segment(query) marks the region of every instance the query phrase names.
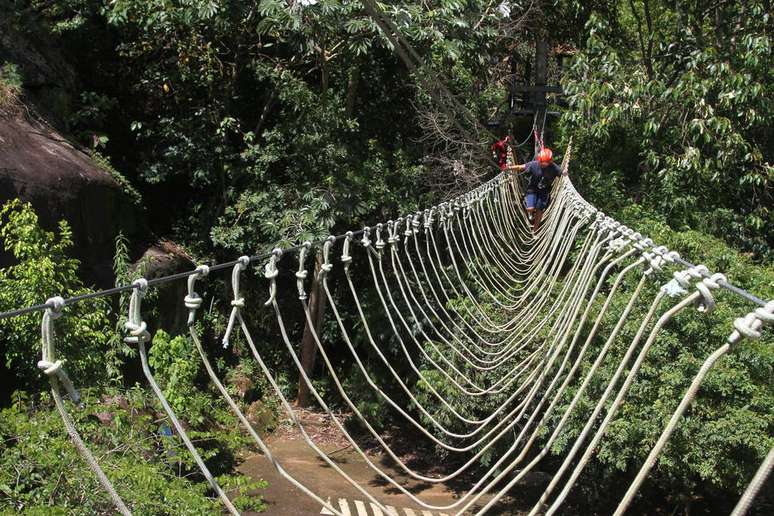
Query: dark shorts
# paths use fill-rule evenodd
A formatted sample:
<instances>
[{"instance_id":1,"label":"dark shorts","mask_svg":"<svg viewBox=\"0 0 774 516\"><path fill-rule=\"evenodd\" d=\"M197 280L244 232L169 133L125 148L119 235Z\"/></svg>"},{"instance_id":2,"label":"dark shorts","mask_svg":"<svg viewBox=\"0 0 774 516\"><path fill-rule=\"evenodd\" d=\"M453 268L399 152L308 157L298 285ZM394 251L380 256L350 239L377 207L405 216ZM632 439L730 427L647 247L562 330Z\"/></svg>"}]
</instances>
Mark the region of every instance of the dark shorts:
<instances>
[{"instance_id":1,"label":"dark shorts","mask_svg":"<svg viewBox=\"0 0 774 516\"><path fill-rule=\"evenodd\" d=\"M525 200L527 208L533 208L539 210L545 210L549 203L549 195L547 191L539 192L528 192L526 195Z\"/></svg>"}]
</instances>

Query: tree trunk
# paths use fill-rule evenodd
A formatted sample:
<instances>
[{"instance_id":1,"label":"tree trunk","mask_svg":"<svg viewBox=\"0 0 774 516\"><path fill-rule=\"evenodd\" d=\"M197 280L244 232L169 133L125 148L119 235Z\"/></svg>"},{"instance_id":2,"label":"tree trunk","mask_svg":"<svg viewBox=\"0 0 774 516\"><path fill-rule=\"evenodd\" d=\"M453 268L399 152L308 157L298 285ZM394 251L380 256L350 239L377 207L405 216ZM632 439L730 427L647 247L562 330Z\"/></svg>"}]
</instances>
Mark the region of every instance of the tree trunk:
<instances>
[{"instance_id":1,"label":"tree trunk","mask_svg":"<svg viewBox=\"0 0 774 516\"><path fill-rule=\"evenodd\" d=\"M318 255L315 262L314 277L308 303L309 307L310 317L314 325L315 333L319 336L326 304L326 297L319 282L317 280L321 265L320 255ZM304 329L301 345L301 351L300 360L303 368L307 375L311 378L314 368L316 359L317 348L311 328L307 322ZM297 398L297 405L300 407L307 407L312 405L312 398L311 393L303 378L299 378Z\"/></svg>"},{"instance_id":2,"label":"tree trunk","mask_svg":"<svg viewBox=\"0 0 774 516\"><path fill-rule=\"evenodd\" d=\"M356 65L351 69L348 82L346 102L346 107L345 116L348 118L352 118L358 91L360 75L360 69L358 64L354 64Z\"/></svg>"}]
</instances>

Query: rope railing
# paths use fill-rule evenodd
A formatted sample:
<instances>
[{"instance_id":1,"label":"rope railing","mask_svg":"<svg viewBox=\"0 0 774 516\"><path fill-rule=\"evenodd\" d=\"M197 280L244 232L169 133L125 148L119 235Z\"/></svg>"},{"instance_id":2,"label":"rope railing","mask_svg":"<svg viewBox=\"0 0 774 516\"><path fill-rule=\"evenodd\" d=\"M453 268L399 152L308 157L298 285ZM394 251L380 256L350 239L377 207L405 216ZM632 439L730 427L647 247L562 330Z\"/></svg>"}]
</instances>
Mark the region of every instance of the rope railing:
<instances>
[{"instance_id":1,"label":"rope railing","mask_svg":"<svg viewBox=\"0 0 774 516\"><path fill-rule=\"evenodd\" d=\"M240 292L240 279L249 266L264 264L263 279L269 288L265 309L271 310L283 348L314 399L369 469L421 509L482 514L497 506L512 488L542 463L572 417L585 422L530 514L554 514L563 504L616 417L650 351L670 320L692 306L707 314L717 305L712 292L722 287L760 306L735 322L729 341L707 357L617 509L619 514L627 510L712 367L744 338L759 338L762 326L773 322L774 302L767 303L700 265L696 266L597 210L578 194L568 176L556 181L541 229L532 232L521 205L522 191L518 176L504 173L459 197L387 222L287 248L157 278L67 299L51 298L46 303L0 314L1 319L43 310L43 356L39 366L49 378L67 431L121 514L130 511L79 436L58 391L61 383L75 402L79 397L54 349L53 319L63 315L63 308L83 300L131 292L126 342L138 347L145 377L206 480L231 514L239 512L207 468L181 422L164 397L148 364L145 345L152 338L142 317L141 300L148 288L185 279L189 333L209 378L236 417L280 474L334 515L343 513L284 467L253 428L209 362L208 345L226 346L236 331L247 341L251 354L302 440L332 471L384 513L390 511L367 487L339 467L314 441L267 366L241 313L248 307ZM321 249L322 264L317 277L345 352L368 386L399 423L415 429L427 441L460 459L455 469L431 476L404 460L357 405L357 393L350 392L330 358L327 341L316 331L305 291L306 258L313 246ZM449 504L427 499L405 487L380 461L374 461L333 414L332 409L304 369L283 316L276 282L283 257L298 252L297 295L317 353L341 400L402 474L424 482L443 483L467 475L471 487ZM231 270L233 297L225 333L218 342L206 343L194 322L203 301L194 286L220 270ZM610 351L638 306L645 311L622 357L613 359ZM605 388L592 410L580 402L610 359L618 362L614 373L603 381ZM362 306L364 291L375 294L376 309L386 318L386 336L375 330L373 314ZM771 465L767 460L740 506L748 507ZM343 287L335 296L331 271L341 263ZM418 397L416 383L404 379L397 366L411 370L425 393ZM674 269L670 280L653 294L645 288ZM487 400L498 400L492 409L480 414L472 408ZM374 377L367 363L375 360L388 379ZM487 468L478 465L486 452L496 454ZM572 151L568 147L561 170L568 171ZM612 302L617 295L629 296L623 308ZM344 321L344 305L358 324ZM363 267L361 276L351 273L355 263ZM607 327L607 315L616 315L612 328ZM389 338L395 352L384 353ZM596 337L603 346L591 346Z\"/></svg>"}]
</instances>

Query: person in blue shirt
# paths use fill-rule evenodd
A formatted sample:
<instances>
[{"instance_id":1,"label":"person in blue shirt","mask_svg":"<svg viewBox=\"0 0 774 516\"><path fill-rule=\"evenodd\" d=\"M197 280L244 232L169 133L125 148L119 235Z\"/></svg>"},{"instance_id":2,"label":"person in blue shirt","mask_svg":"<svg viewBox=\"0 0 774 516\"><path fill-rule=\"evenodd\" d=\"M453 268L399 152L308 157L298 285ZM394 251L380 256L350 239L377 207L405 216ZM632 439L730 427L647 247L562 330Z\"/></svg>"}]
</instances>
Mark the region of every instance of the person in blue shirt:
<instances>
[{"instance_id":1,"label":"person in blue shirt","mask_svg":"<svg viewBox=\"0 0 774 516\"><path fill-rule=\"evenodd\" d=\"M525 200L528 214L533 224L533 233L540 227L543 213L550 203L550 192L553 181L562 174L560 167L553 162L553 154L550 148L544 147L539 153L536 160L520 165L511 165L508 169L518 172L524 172L528 179Z\"/></svg>"}]
</instances>

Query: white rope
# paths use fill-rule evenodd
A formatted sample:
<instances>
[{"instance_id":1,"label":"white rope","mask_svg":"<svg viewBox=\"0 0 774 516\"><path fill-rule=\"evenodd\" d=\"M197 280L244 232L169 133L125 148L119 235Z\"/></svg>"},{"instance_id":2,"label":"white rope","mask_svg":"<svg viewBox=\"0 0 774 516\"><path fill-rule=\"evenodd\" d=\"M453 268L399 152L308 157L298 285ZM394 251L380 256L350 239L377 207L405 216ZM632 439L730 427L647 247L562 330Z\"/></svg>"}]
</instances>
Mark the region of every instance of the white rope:
<instances>
[{"instance_id":1,"label":"white rope","mask_svg":"<svg viewBox=\"0 0 774 516\"><path fill-rule=\"evenodd\" d=\"M41 327L42 337L42 357L37 365L48 377L57 410L76 449L95 475L103 489L108 493L117 511L126 516L131 515L131 513L89 449L83 441L70 415L67 411L60 392L59 383L63 384L71 399L76 404L80 403L80 397L65 371L63 367L65 361L57 359L55 347L55 333L53 321L61 317L65 303L62 297L58 296L50 299L45 303L50 305L43 314Z\"/></svg>"},{"instance_id":2,"label":"white rope","mask_svg":"<svg viewBox=\"0 0 774 516\"><path fill-rule=\"evenodd\" d=\"M571 418L585 418L584 427L530 514L557 512L613 420L657 336L671 318L694 303L701 312L710 312L717 306L713 291L727 280L699 265L676 272L656 295L604 392L590 413L580 403L605 361L647 282L681 262L678 254L646 238L593 208L579 195L566 175L572 150L568 146L561 168L564 175L554 182L541 227L533 233L522 208L522 188L515 174L502 174L451 201L374 226L362 229L360 241L350 232L344 235L340 259L358 325L354 328L339 309L329 281L334 265L329 258L337 237L325 240L318 277L342 340L369 389L429 441L453 454L465 454L465 460L455 470L430 477L410 466L377 431L346 390L321 341L310 314L305 287L309 241L299 247L296 287L310 334L340 397L388 456L410 477L429 483L446 482L473 468L483 455L508 439L505 451L471 479L471 487L448 505L433 504L414 493L368 456L337 418L303 367L283 321L277 297L278 264L283 250L273 250L263 271L270 291L265 305L273 309L283 343L307 388L356 452L377 475L421 507L434 510L488 511L545 458ZM246 303L240 292L240 278L251 262L245 255L233 266L231 311L221 345L225 348L238 325L258 365L305 442L333 470L381 510L387 508L326 455L312 440L260 355L242 315ZM736 321L734 334L706 360L618 508L619 515L629 506L711 367L743 337L756 338L763 323L771 321L774 302ZM261 450L282 476L334 514L343 514L283 468L240 410L212 367L194 323L203 301L194 284L209 274L210 268L201 264L189 278L184 302L189 311L188 330L211 380ZM130 299L126 342L138 346L145 376L206 479L233 515L236 510L212 477L162 394L148 366L144 344L151 339L139 307L148 282L137 280ZM61 383L76 403L79 397L53 350L53 324L65 301L53 299L42 320L43 354L38 365L49 377L53 388ZM364 251L370 273L365 287L375 292L388 325L387 335L374 335L350 269L358 258L357 242ZM640 279L612 329L603 326L625 275L640 269ZM768 458L739 504L746 510L772 463ZM361 354L373 352L388 373L385 380L373 378ZM666 295L683 298L659 317L641 348L641 342ZM585 450L553 503L546 510L546 503L585 444ZM405 363L427 394L417 398L414 384L396 368L396 362ZM394 383L409 405L391 396L382 381ZM69 432L71 425L56 390L55 398ZM103 487L114 496L115 492L94 462ZM355 331L361 331L367 346L353 344ZM628 372L609 408L608 401L628 367ZM397 345L396 354L386 355L388 341ZM608 278L616 267L621 267L608 289ZM433 378L440 378L449 387L437 388ZM598 336L605 342L599 348L590 345ZM596 424L597 430L587 445L585 440ZM597 419L607 406L606 418L597 425ZM481 409L490 400L498 400L491 408ZM484 495L497 491L480 507ZM540 450L532 450L543 434Z\"/></svg>"},{"instance_id":3,"label":"white rope","mask_svg":"<svg viewBox=\"0 0 774 516\"><path fill-rule=\"evenodd\" d=\"M239 513L208 469L164 395L157 383L149 367L145 345L150 339L150 334L147 330L147 324L142 320L141 309L141 301L148 287L147 280L139 279L133 283L134 287L129 304L129 316L125 326L129 333L125 340L126 344L137 344L140 355L142 370L156 396L180 437L191 454L200 471L231 514L238 515ZM189 290L186 302L190 309L194 310L201 304L201 298L192 290L193 282L189 281ZM209 270L203 267L197 273L202 275ZM189 278L195 278L195 274Z\"/></svg>"}]
</instances>

